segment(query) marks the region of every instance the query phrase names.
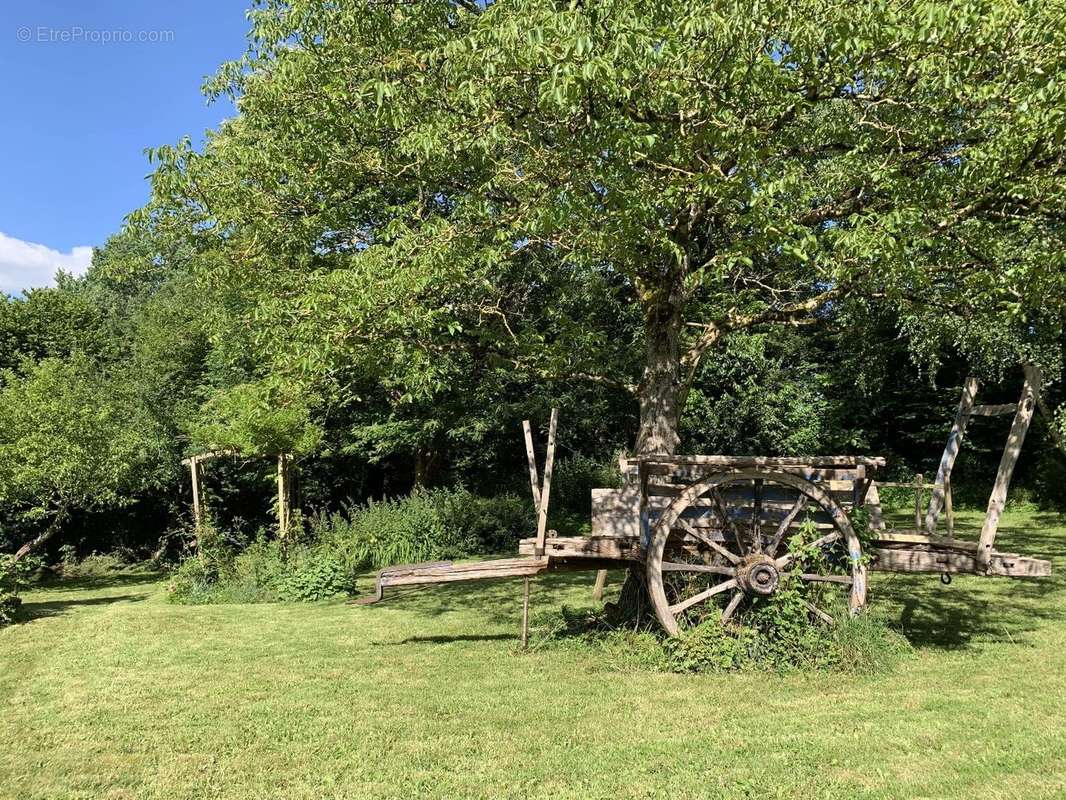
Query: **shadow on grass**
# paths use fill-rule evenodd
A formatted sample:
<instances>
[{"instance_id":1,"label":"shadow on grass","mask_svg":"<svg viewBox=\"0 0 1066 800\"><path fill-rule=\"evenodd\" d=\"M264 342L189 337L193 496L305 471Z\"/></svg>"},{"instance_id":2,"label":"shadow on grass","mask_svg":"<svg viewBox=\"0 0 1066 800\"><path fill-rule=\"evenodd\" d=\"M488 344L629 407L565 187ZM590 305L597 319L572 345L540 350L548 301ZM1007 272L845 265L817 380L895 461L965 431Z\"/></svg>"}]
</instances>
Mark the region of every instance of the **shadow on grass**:
<instances>
[{"instance_id":1,"label":"shadow on grass","mask_svg":"<svg viewBox=\"0 0 1066 800\"><path fill-rule=\"evenodd\" d=\"M515 640L518 633L501 633L499 634L466 634L423 636L419 635L410 637L390 644L398 645L413 644L442 644L460 642L481 642L507 640Z\"/></svg>"},{"instance_id":2,"label":"shadow on grass","mask_svg":"<svg viewBox=\"0 0 1066 800\"><path fill-rule=\"evenodd\" d=\"M33 602L24 602L19 610L19 622L27 622L34 620L65 615L82 607L87 607L112 604L119 602L139 602L149 598L149 592L133 594L111 595L73 600L60 600Z\"/></svg>"},{"instance_id":3,"label":"shadow on grass","mask_svg":"<svg viewBox=\"0 0 1066 800\"><path fill-rule=\"evenodd\" d=\"M161 572L143 572L120 572L101 575L50 578L38 582L32 585L30 589L47 591L51 593L91 591L113 588L121 588L160 581L165 575Z\"/></svg>"},{"instance_id":4,"label":"shadow on grass","mask_svg":"<svg viewBox=\"0 0 1066 800\"><path fill-rule=\"evenodd\" d=\"M521 578L512 578L386 589L383 602L365 607L371 614L376 609L389 607L432 619L449 613L476 610L480 611L483 621L492 624L512 624L520 618L523 586ZM595 571L581 572L568 571L544 574L531 580L531 602L540 605L560 605L562 596L584 588L591 599ZM364 593L369 593L370 585L360 582L360 587L365 588ZM436 637L422 637L421 641L433 641Z\"/></svg>"}]
</instances>

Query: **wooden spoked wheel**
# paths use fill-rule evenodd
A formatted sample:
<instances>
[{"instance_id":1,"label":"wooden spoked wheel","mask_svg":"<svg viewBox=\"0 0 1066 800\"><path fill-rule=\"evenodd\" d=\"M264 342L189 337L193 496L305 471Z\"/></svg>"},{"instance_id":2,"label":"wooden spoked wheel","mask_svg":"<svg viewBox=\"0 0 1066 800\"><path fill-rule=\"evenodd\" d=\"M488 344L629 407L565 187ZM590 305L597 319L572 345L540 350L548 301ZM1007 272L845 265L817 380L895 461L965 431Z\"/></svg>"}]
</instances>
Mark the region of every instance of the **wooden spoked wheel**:
<instances>
[{"instance_id":1,"label":"wooden spoked wheel","mask_svg":"<svg viewBox=\"0 0 1066 800\"><path fill-rule=\"evenodd\" d=\"M857 613L866 603L866 572L860 542L845 511L824 488L795 474L769 471L717 472L687 487L667 507L654 528L645 556L648 590L659 621L671 636L714 613L727 623L749 607L787 588L795 588L813 619L832 625L833 594L845 600L851 613Z\"/></svg>"}]
</instances>

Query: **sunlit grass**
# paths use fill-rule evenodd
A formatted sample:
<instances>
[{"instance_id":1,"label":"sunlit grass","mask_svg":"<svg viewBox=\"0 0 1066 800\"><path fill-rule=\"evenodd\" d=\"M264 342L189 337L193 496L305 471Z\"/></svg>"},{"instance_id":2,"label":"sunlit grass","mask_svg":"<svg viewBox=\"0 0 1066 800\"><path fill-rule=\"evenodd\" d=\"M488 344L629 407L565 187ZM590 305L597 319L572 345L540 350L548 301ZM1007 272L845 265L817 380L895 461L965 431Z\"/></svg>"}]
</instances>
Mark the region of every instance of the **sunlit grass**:
<instances>
[{"instance_id":1,"label":"sunlit grass","mask_svg":"<svg viewBox=\"0 0 1066 800\"><path fill-rule=\"evenodd\" d=\"M309 605L176 606L165 602L163 581L132 575L31 591L24 597L32 621L0 631L0 798L110 798L537 797L551 798L928 797L1033 798L1063 796L1066 767L1066 517L1015 513L1006 517L998 547L1056 560L1054 578L1029 582L961 577L945 588L934 576L876 575L871 592L877 611L902 628L916 652L888 675L858 676L822 673L679 675L607 665L580 647L517 652L521 582L445 586L397 592L387 604L359 608L337 602ZM592 574L556 575L534 583L534 608L587 604ZM980 516L966 513L962 521L973 529Z\"/></svg>"}]
</instances>

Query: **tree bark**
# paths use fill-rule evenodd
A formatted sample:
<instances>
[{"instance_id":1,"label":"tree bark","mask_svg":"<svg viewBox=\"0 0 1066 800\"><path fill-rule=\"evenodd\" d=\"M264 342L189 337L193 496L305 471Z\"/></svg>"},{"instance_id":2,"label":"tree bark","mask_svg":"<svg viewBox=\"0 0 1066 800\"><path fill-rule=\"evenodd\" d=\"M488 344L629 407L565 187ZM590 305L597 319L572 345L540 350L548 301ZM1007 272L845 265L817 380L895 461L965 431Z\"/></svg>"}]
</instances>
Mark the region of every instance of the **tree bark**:
<instances>
[{"instance_id":1,"label":"tree bark","mask_svg":"<svg viewBox=\"0 0 1066 800\"><path fill-rule=\"evenodd\" d=\"M645 304L645 366L638 392L640 411L640 426L635 448L635 455L676 453L679 442L678 428L681 410L682 374L680 336L683 323L683 310L681 276L679 270L670 276L666 285Z\"/></svg>"},{"instance_id":2,"label":"tree bark","mask_svg":"<svg viewBox=\"0 0 1066 800\"><path fill-rule=\"evenodd\" d=\"M681 442L678 431L683 397L681 338L684 308L681 269L669 271L660 289L648 294L644 305L645 349L645 366L638 392L640 411L640 426L635 447L635 455L673 455ZM639 566L628 570L616 604L610 604L608 612L615 624L631 624L636 627L651 623L650 604L646 602L647 591L643 568Z\"/></svg>"},{"instance_id":3,"label":"tree bark","mask_svg":"<svg viewBox=\"0 0 1066 800\"><path fill-rule=\"evenodd\" d=\"M67 515L65 509L60 509L56 514L46 529L33 539L22 545L16 552L11 563L13 565L51 539L58 531L65 520Z\"/></svg>"},{"instance_id":4,"label":"tree bark","mask_svg":"<svg viewBox=\"0 0 1066 800\"><path fill-rule=\"evenodd\" d=\"M441 461L441 450L435 443L431 445L423 445L416 448L413 488L418 489L425 488L432 485L440 471Z\"/></svg>"}]
</instances>

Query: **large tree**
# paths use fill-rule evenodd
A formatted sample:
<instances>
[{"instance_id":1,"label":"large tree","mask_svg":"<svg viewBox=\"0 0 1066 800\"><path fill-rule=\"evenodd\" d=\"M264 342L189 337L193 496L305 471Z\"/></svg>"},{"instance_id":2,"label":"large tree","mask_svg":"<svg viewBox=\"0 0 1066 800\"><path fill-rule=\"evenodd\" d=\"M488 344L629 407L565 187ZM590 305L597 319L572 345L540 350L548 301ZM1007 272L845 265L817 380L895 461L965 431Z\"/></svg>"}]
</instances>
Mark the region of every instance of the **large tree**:
<instances>
[{"instance_id":1,"label":"large tree","mask_svg":"<svg viewBox=\"0 0 1066 800\"><path fill-rule=\"evenodd\" d=\"M598 0L566 3L501 0L490 5L452 0L263 0L252 14L251 48L244 59L223 69L211 89L235 96L240 113L213 136L202 155L185 145L160 150L153 203L139 218L156 225L178 220L220 254L211 278L232 293L266 350L298 369L331 377L355 361L387 370L418 393L443 378L451 348L475 345L530 373L631 385L640 403L639 451L672 452L678 445L679 416L700 364L728 333L773 324L799 324L837 315L849 304L890 303L922 342L942 335L1016 357L1059 338L1065 295L1063 215L1066 180L1066 33L1059 5L990 0L846 3ZM566 320L548 338L523 304L528 292L552 287L560 301L579 285L601 287L616 312ZM630 310L638 317L638 341L627 335Z\"/></svg>"}]
</instances>

